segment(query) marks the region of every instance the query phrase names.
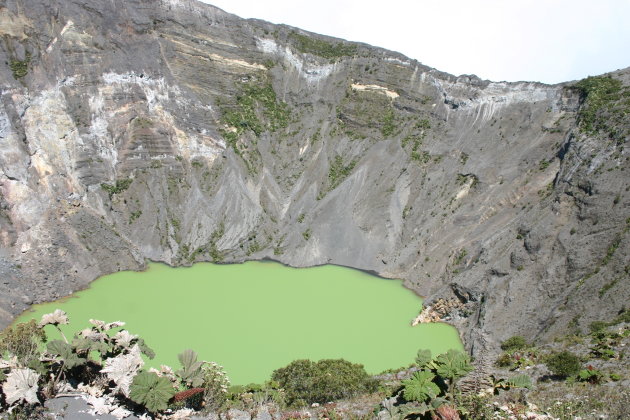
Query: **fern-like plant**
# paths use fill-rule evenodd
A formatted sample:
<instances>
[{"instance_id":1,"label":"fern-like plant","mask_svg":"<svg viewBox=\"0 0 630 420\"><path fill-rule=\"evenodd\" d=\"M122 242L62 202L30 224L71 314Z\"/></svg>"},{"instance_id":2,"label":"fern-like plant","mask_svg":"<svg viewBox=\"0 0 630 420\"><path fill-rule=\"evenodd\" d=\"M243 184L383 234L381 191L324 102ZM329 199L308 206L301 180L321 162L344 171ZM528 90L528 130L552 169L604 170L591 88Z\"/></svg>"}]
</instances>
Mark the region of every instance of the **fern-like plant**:
<instances>
[{"instance_id":1,"label":"fern-like plant","mask_svg":"<svg viewBox=\"0 0 630 420\"><path fill-rule=\"evenodd\" d=\"M525 374L520 374L522 375L517 375L507 379L506 382L511 388L531 388L532 386L532 381L531 377Z\"/></svg>"},{"instance_id":2,"label":"fern-like plant","mask_svg":"<svg viewBox=\"0 0 630 420\"><path fill-rule=\"evenodd\" d=\"M168 401L175 395L176 391L169 380L164 377L160 377L154 373L145 371L138 374L134 378L130 388L129 398L133 401L144 406L149 411L153 413L157 413L166 409L168 405Z\"/></svg>"},{"instance_id":3,"label":"fern-like plant","mask_svg":"<svg viewBox=\"0 0 630 420\"><path fill-rule=\"evenodd\" d=\"M204 362L202 361L197 361L198 355L192 350L188 349L178 355L178 359L182 365L182 369L178 370L176 373L181 379L185 383L189 386L196 387L202 387L204 380L204 373L202 369Z\"/></svg>"},{"instance_id":4,"label":"fern-like plant","mask_svg":"<svg viewBox=\"0 0 630 420\"><path fill-rule=\"evenodd\" d=\"M415 361L416 365L420 368L422 368L426 367L431 363L432 359L432 355L431 351L427 349L427 350L422 349L418 351Z\"/></svg>"},{"instance_id":5,"label":"fern-like plant","mask_svg":"<svg viewBox=\"0 0 630 420\"><path fill-rule=\"evenodd\" d=\"M500 390L508 390L514 388L531 388L532 384L531 377L525 374L521 374L508 379L500 378L495 377L494 375L490 375L489 379L491 386L483 394L490 395L498 395Z\"/></svg>"},{"instance_id":6,"label":"fern-like plant","mask_svg":"<svg viewBox=\"0 0 630 420\"><path fill-rule=\"evenodd\" d=\"M422 370L414 373L414 374L410 379L403 381L404 388L403 393L404 398L408 401L415 401L421 403L426 402L426 400L436 398L440 392L440 388L432 381L435 379L435 375L430 371L426 370Z\"/></svg>"},{"instance_id":7,"label":"fern-like plant","mask_svg":"<svg viewBox=\"0 0 630 420\"><path fill-rule=\"evenodd\" d=\"M447 352L438 356L435 362L436 372L439 376L448 380L448 391L452 396L457 380L469 373L474 369L471 363L468 354L452 349Z\"/></svg>"}]
</instances>

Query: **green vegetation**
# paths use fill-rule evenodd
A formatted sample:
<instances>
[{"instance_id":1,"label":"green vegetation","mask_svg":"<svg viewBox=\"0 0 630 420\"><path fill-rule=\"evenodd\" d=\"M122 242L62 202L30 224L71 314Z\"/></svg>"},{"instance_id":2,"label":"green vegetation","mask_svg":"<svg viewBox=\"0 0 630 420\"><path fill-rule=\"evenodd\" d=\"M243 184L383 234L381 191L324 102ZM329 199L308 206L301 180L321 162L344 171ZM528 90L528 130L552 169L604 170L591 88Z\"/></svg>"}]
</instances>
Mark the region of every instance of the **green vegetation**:
<instances>
[{"instance_id":1,"label":"green vegetation","mask_svg":"<svg viewBox=\"0 0 630 420\"><path fill-rule=\"evenodd\" d=\"M208 246L208 252L213 262L219 262L223 261L223 254L218 248L216 244L218 240L222 238L225 232L225 226L223 221L218 226L216 230L211 234L210 240Z\"/></svg>"},{"instance_id":2,"label":"green vegetation","mask_svg":"<svg viewBox=\"0 0 630 420\"><path fill-rule=\"evenodd\" d=\"M322 403L376 391L377 387L377 382L369 376L361 364L354 364L342 359L326 359L315 362L308 360L295 360L285 367L275 370L272 375L272 379L278 383L286 392L286 401L289 405L297 406L314 403Z\"/></svg>"},{"instance_id":3,"label":"green vegetation","mask_svg":"<svg viewBox=\"0 0 630 420\"><path fill-rule=\"evenodd\" d=\"M458 174L457 177L457 181L459 185L464 185L469 182L470 182L470 188L472 188L476 187L479 181L477 176L473 174Z\"/></svg>"},{"instance_id":4,"label":"green vegetation","mask_svg":"<svg viewBox=\"0 0 630 420\"><path fill-rule=\"evenodd\" d=\"M427 130L431 128L431 125L430 120L425 118L420 120L415 124L415 128L421 130Z\"/></svg>"},{"instance_id":5,"label":"green vegetation","mask_svg":"<svg viewBox=\"0 0 630 420\"><path fill-rule=\"evenodd\" d=\"M140 117L135 118L133 121L134 125L140 128L148 128L153 126L154 124L152 120L148 118L140 116Z\"/></svg>"},{"instance_id":6,"label":"green vegetation","mask_svg":"<svg viewBox=\"0 0 630 420\"><path fill-rule=\"evenodd\" d=\"M524 337L520 336L513 336L506 340L501 344L501 349L505 351L511 351L520 350L524 349L528 347L528 345Z\"/></svg>"},{"instance_id":7,"label":"green vegetation","mask_svg":"<svg viewBox=\"0 0 630 420\"><path fill-rule=\"evenodd\" d=\"M420 120L414 125L412 133L404 137L401 142L402 149L406 149L408 144L411 144L410 153L410 158L415 161L425 164L431 160L431 155L426 151L419 151L419 148L422 144L426 136L427 132L431 127L430 120L425 118Z\"/></svg>"},{"instance_id":8,"label":"green vegetation","mask_svg":"<svg viewBox=\"0 0 630 420\"><path fill-rule=\"evenodd\" d=\"M142 211L141 210L137 210L130 213L129 220L129 224L131 224L132 223L142 215Z\"/></svg>"},{"instance_id":9,"label":"green vegetation","mask_svg":"<svg viewBox=\"0 0 630 420\"><path fill-rule=\"evenodd\" d=\"M541 199L543 199L549 196L553 193L554 185L554 184L555 183L551 182L547 184L545 188L537 191L537 193Z\"/></svg>"},{"instance_id":10,"label":"green vegetation","mask_svg":"<svg viewBox=\"0 0 630 420\"><path fill-rule=\"evenodd\" d=\"M61 332L62 340L49 341L46 347L40 346L47 339L44 327L53 326L60 332L59 326L70 323L65 311L56 310L52 313L42 315L41 321L18 324L2 334L0 345L0 381L4 381L1 388L5 398L0 400L0 410L7 409L19 413L29 412L47 399L54 397L63 389L81 384L91 389L96 398L103 395L102 404L114 404L112 410L117 406L122 410L124 406L138 414L145 410L155 415L167 409L190 408L199 409L205 405L216 408L216 401L224 402L229 383L221 367L214 363L196 360L196 354L188 349L178 356L184 368L176 372L166 365L159 370L145 370L141 354L151 359L154 355L141 338L122 328L126 323L118 321L109 323L102 321L90 319L91 327L75 332L69 341ZM129 405L129 400L135 402L138 406ZM200 394L196 400L189 397Z\"/></svg>"},{"instance_id":11,"label":"green vegetation","mask_svg":"<svg viewBox=\"0 0 630 420\"><path fill-rule=\"evenodd\" d=\"M357 50L357 46L341 42L335 43L328 42L317 38L300 34L296 32L291 32L289 36L296 48L301 52L320 56L328 59L332 61L347 56L353 56Z\"/></svg>"},{"instance_id":12,"label":"green vegetation","mask_svg":"<svg viewBox=\"0 0 630 420\"><path fill-rule=\"evenodd\" d=\"M591 340L590 354L594 357L600 359L613 359L621 356L614 349L620 345L622 339L630 335L630 330L620 331L609 331L607 327L617 325L620 317L624 317L624 313L611 322L596 321L589 325Z\"/></svg>"},{"instance_id":13,"label":"green vegetation","mask_svg":"<svg viewBox=\"0 0 630 420\"><path fill-rule=\"evenodd\" d=\"M581 363L579 357L568 351L562 351L551 356L544 362L554 375L563 378L569 377L577 374L581 368Z\"/></svg>"},{"instance_id":14,"label":"green vegetation","mask_svg":"<svg viewBox=\"0 0 630 420\"><path fill-rule=\"evenodd\" d=\"M431 159L431 155L426 151L422 151L421 153L416 151L412 151L411 154L411 159L415 161L417 161L424 164L428 163Z\"/></svg>"},{"instance_id":15,"label":"green vegetation","mask_svg":"<svg viewBox=\"0 0 630 420\"><path fill-rule=\"evenodd\" d=\"M611 289L617 284L620 279L621 278L616 278L602 286L598 292L599 299L600 298L601 298Z\"/></svg>"},{"instance_id":16,"label":"green vegetation","mask_svg":"<svg viewBox=\"0 0 630 420\"><path fill-rule=\"evenodd\" d=\"M504 351L498 358L496 362L497 366L513 370L524 368L540 363L543 360L539 350L535 347L531 346L520 347L521 343L519 338L513 341L509 339L504 343L507 343L507 347L511 346L516 346L520 348L512 348Z\"/></svg>"},{"instance_id":17,"label":"green vegetation","mask_svg":"<svg viewBox=\"0 0 630 420\"><path fill-rule=\"evenodd\" d=\"M621 243L621 239L622 239L621 235L618 235L613 241L611 245L608 248L606 254L602 260L600 265L604 266L608 264L614 255L616 251Z\"/></svg>"},{"instance_id":18,"label":"green vegetation","mask_svg":"<svg viewBox=\"0 0 630 420\"><path fill-rule=\"evenodd\" d=\"M166 410L170 399L174 396L176 392L169 379L165 377L159 377L156 373L143 371L137 374L134 378L130 389L129 398L135 402L146 407L149 412L156 413Z\"/></svg>"},{"instance_id":19,"label":"green vegetation","mask_svg":"<svg viewBox=\"0 0 630 420\"><path fill-rule=\"evenodd\" d=\"M122 179L116 180L115 184L102 183L101 186L108 194L110 199L116 194L118 194L124 191L129 188L134 179L128 178L130 179Z\"/></svg>"},{"instance_id":20,"label":"green vegetation","mask_svg":"<svg viewBox=\"0 0 630 420\"><path fill-rule=\"evenodd\" d=\"M310 228L303 232L302 231L302 235L304 239L308 241L310 239L312 232Z\"/></svg>"},{"instance_id":21,"label":"green vegetation","mask_svg":"<svg viewBox=\"0 0 630 420\"><path fill-rule=\"evenodd\" d=\"M28 68L31 58L31 54L27 52L25 56L25 60L19 61L21 60L10 60L9 66L12 72L15 79L19 79L25 76L28 72Z\"/></svg>"},{"instance_id":22,"label":"green vegetation","mask_svg":"<svg viewBox=\"0 0 630 420\"><path fill-rule=\"evenodd\" d=\"M321 128L317 128L317 129L311 138L311 145L315 144L315 143L321 139Z\"/></svg>"},{"instance_id":23,"label":"green vegetation","mask_svg":"<svg viewBox=\"0 0 630 420\"><path fill-rule=\"evenodd\" d=\"M46 341L46 335L42 329L38 326L35 320L24 323L20 323L14 326L10 326L0 334L0 358L6 354L11 354L18 358L18 361L27 366L39 355L39 350Z\"/></svg>"},{"instance_id":24,"label":"green vegetation","mask_svg":"<svg viewBox=\"0 0 630 420\"><path fill-rule=\"evenodd\" d=\"M228 130L222 130L222 135L237 154L242 155L243 150L236 143L244 132L251 131L258 138L265 130L274 131L288 126L291 113L286 103L278 101L274 89L270 83L259 85L253 83L244 85L241 93L236 97L236 106L232 107L222 106L223 122L232 128Z\"/></svg>"},{"instance_id":25,"label":"green vegetation","mask_svg":"<svg viewBox=\"0 0 630 420\"><path fill-rule=\"evenodd\" d=\"M351 162L346 165L341 155L336 155L330 166L329 171L328 177L329 185L329 190L333 190L350 174L356 165L356 160L352 160Z\"/></svg>"},{"instance_id":26,"label":"green vegetation","mask_svg":"<svg viewBox=\"0 0 630 420\"><path fill-rule=\"evenodd\" d=\"M411 378L403 381L401 393L405 403L398 409L407 415L417 415L424 416L436 412L447 410L457 415L455 396L455 385L459 379L472 371L473 367L467 354L454 350L441 354L433 361L430 351L420 350L416 358L416 367L420 369L415 372Z\"/></svg>"},{"instance_id":27,"label":"green vegetation","mask_svg":"<svg viewBox=\"0 0 630 420\"><path fill-rule=\"evenodd\" d=\"M457 254L454 260L454 266L456 266L462 263L464 259L468 254L468 251L464 248Z\"/></svg>"},{"instance_id":28,"label":"green vegetation","mask_svg":"<svg viewBox=\"0 0 630 420\"><path fill-rule=\"evenodd\" d=\"M385 114L383 118L381 131L382 135L386 138L392 136L395 131L397 126L395 118L394 109L389 109Z\"/></svg>"},{"instance_id":29,"label":"green vegetation","mask_svg":"<svg viewBox=\"0 0 630 420\"><path fill-rule=\"evenodd\" d=\"M549 167L550 163L548 160L542 159L539 163L539 168L537 168L541 171L543 171Z\"/></svg>"},{"instance_id":30,"label":"green vegetation","mask_svg":"<svg viewBox=\"0 0 630 420\"><path fill-rule=\"evenodd\" d=\"M602 259L592 271L587 274L579 280L578 287L584 284L587 280L600 271L601 267L606 266L611 260L615 254L621 243L623 236L627 234L630 230L630 217L626 221L626 225L620 233L616 235L614 240L608 247L605 255ZM601 297L607 291L606 284L604 288L599 291ZM630 266L626 266L624 271L626 275L630 274ZM607 287L613 287L617 280L613 280L611 285Z\"/></svg>"},{"instance_id":31,"label":"green vegetation","mask_svg":"<svg viewBox=\"0 0 630 420\"><path fill-rule=\"evenodd\" d=\"M587 382L592 384L596 384L601 382L604 376L602 372L596 369L589 365L586 369L580 370L577 375L577 380L581 382Z\"/></svg>"},{"instance_id":32,"label":"green vegetation","mask_svg":"<svg viewBox=\"0 0 630 420\"><path fill-rule=\"evenodd\" d=\"M523 337L515 336L505 341L501 346L505 351L497 360L497 365L513 370L523 370L536 365L546 364L552 375L539 374L536 383L527 395L527 403L535 404L548 414L554 413L559 418L580 418L602 417L619 418L614 414L626 411L628 393L620 392L617 386L598 386L607 382L627 379L627 370L624 362L616 362L622 359L630 332L630 328L625 325L615 328L608 328L630 318L625 311L609 322L597 321L589 326L591 332L588 336L578 335L574 333L556 338L555 342L534 347L528 344ZM467 414L465 418L485 419L498 417L480 415L476 417L468 417L468 413L482 413L489 403L488 399L476 400L465 398L459 400ZM491 376L492 387L483 392L489 395L496 394L496 388L503 382ZM511 379L525 386L529 379L518 375ZM519 413L519 405L508 406L508 410L502 409L506 413ZM600 359L607 360L606 364L598 363L588 364L591 359ZM577 328L577 317L570 324L569 330Z\"/></svg>"},{"instance_id":33,"label":"green vegetation","mask_svg":"<svg viewBox=\"0 0 630 420\"><path fill-rule=\"evenodd\" d=\"M578 113L578 117L580 129L587 134L593 135L599 132L622 144L630 133L630 127L627 123L630 112L630 88L623 85L621 81L608 76L598 76L585 78L574 85L579 91L584 103Z\"/></svg>"}]
</instances>

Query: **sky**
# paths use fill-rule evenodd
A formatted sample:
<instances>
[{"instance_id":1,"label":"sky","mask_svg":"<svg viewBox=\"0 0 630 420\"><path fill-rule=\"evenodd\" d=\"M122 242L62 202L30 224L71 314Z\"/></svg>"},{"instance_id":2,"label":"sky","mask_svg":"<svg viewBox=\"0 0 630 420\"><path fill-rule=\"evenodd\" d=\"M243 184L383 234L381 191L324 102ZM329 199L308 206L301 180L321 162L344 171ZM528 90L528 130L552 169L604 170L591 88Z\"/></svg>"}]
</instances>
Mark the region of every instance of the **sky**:
<instances>
[{"instance_id":1,"label":"sky","mask_svg":"<svg viewBox=\"0 0 630 420\"><path fill-rule=\"evenodd\" d=\"M400 52L427 65L452 74L475 74L481 78L496 81L539 81L547 83L556 83L584 78L630 66L630 0L389 0L378 2L365 0L202 0L233 14L246 18L257 18L276 23L283 23L310 31L354 41L362 42Z\"/></svg>"}]
</instances>

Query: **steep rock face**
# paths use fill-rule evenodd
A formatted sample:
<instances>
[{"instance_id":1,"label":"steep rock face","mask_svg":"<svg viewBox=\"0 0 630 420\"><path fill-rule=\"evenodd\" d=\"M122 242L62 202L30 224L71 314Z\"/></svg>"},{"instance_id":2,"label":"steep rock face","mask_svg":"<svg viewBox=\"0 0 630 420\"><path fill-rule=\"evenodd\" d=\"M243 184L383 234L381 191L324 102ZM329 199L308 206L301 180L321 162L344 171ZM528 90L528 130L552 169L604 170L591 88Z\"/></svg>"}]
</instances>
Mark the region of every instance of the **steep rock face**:
<instances>
[{"instance_id":1,"label":"steep rock face","mask_svg":"<svg viewBox=\"0 0 630 420\"><path fill-rule=\"evenodd\" d=\"M628 301L628 169L627 132L615 140L594 129L588 135L576 125L585 97L579 90L536 83L494 83L471 76L452 77L390 51L306 33L294 28L240 18L191 0L64 1L8 0L0 8L0 87L0 205L1 247L0 325L6 324L31 303L67 295L100 275L123 269L142 269L147 259L178 265L202 261L232 262L269 257L294 266L334 263L405 279L405 284L432 302L441 297L460 302L448 317L460 330L467 347L475 354L514 334L544 339L562 330L614 315ZM613 75L627 85L628 71Z\"/></svg>"}]
</instances>

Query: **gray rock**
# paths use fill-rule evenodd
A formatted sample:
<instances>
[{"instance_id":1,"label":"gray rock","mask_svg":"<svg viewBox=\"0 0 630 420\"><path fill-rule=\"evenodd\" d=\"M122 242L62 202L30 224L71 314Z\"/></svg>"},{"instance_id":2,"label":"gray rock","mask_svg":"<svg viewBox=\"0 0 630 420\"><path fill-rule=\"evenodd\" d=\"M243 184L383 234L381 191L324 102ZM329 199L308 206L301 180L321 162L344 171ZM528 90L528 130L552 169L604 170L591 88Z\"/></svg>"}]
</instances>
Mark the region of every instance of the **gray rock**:
<instances>
[{"instance_id":1,"label":"gray rock","mask_svg":"<svg viewBox=\"0 0 630 420\"><path fill-rule=\"evenodd\" d=\"M226 419L231 420L251 420L251 415L249 412L241 410L235 409L229 409L225 417Z\"/></svg>"},{"instance_id":2,"label":"gray rock","mask_svg":"<svg viewBox=\"0 0 630 420\"><path fill-rule=\"evenodd\" d=\"M97 418L101 420L117 420L117 418L108 414L100 415L96 416L89 414L92 408L84 399L78 396L61 396L47 400L44 405L50 414L54 414L56 419L73 420L93 420ZM137 420L138 416L132 415L124 418L128 420Z\"/></svg>"},{"instance_id":3,"label":"gray rock","mask_svg":"<svg viewBox=\"0 0 630 420\"><path fill-rule=\"evenodd\" d=\"M268 409L266 406L262 406L257 412L255 418L254 416L254 420L273 420L273 418Z\"/></svg>"}]
</instances>

